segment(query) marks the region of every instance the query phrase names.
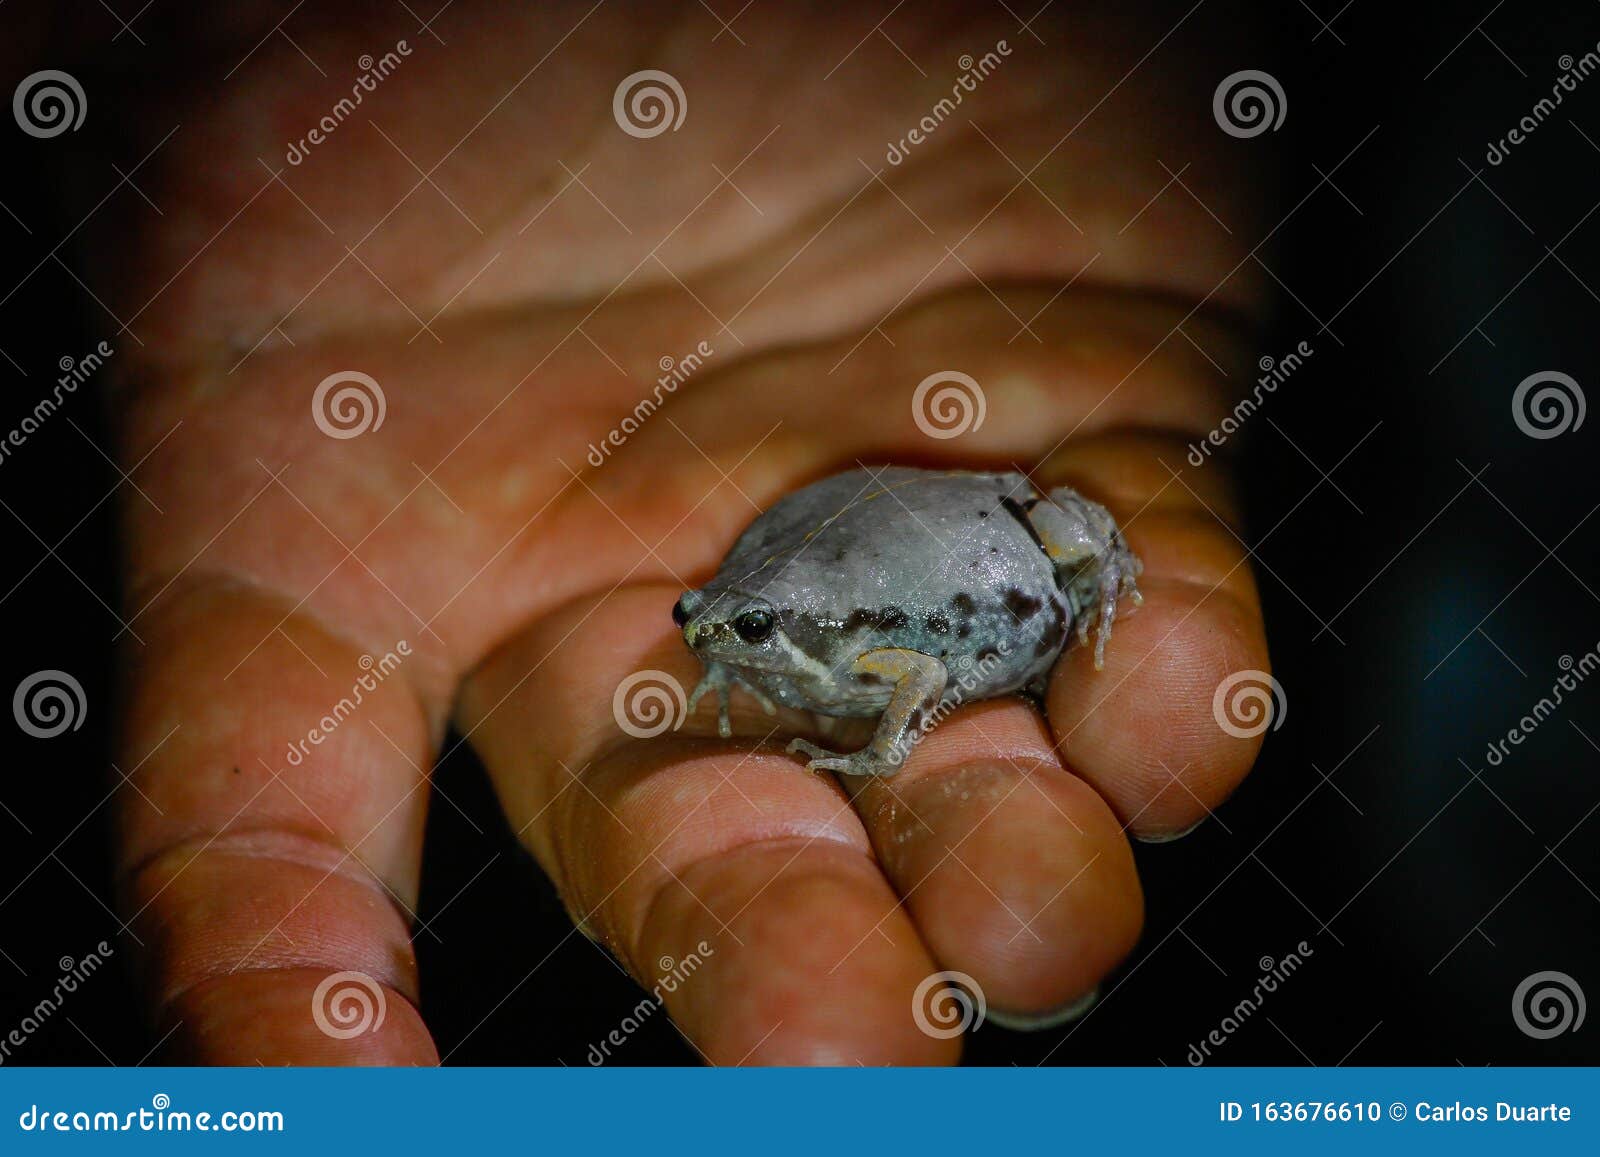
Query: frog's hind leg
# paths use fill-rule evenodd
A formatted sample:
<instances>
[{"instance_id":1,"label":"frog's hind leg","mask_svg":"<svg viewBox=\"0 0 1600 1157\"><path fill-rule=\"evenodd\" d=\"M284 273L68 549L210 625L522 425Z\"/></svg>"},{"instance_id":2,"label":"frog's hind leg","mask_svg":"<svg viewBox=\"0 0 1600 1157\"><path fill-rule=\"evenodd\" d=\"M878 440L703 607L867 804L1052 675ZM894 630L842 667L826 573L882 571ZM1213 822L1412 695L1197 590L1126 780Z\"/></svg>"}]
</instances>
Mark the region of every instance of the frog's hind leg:
<instances>
[{"instance_id":1,"label":"frog's hind leg","mask_svg":"<svg viewBox=\"0 0 1600 1157\"><path fill-rule=\"evenodd\" d=\"M730 687L736 683L750 693L761 705L768 715L776 714L776 706L766 694L747 679L734 667L720 662L711 662L706 665L705 673L692 692L687 702L687 714L692 714L703 696L709 691L715 691L718 698L718 735L727 740L732 734L729 716Z\"/></svg>"},{"instance_id":2,"label":"frog's hind leg","mask_svg":"<svg viewBox=\"0 0 1600 1157\"><path fill-rule=\"evenodd\" d=\"M851 670L856 675L871 675L894 681L894 691L871 740L863 749L850 754L833 753L803 739L793 739L786 750L810 756L807 769L833 771L851 776L892 775L901 767L920 734L925 717L941 700L947 681L947 669L939 659L913 650L886 648L867 652L856 659Z\"/></svg>"},{"instance_id":3,"label":"frog's hind leg","mask_svg":"<svg viewBox=\"0 0 1600 1157\"><path fill-rule=\"evenodd\" d=\"M1104 648L1115 619L1118 599L1126 594L1136 607L1142 600L1135 582L1143 566L1127 545L1113 517L1106 508L1063 486L1052 490L1046 498L1035 498L1019 505L1030 528L1054 566L1059 587L1069 598L1080 642L1086 642L1090 626L1095 628L1095 668L1103 667Z\"/></svg>"}]
</instances>

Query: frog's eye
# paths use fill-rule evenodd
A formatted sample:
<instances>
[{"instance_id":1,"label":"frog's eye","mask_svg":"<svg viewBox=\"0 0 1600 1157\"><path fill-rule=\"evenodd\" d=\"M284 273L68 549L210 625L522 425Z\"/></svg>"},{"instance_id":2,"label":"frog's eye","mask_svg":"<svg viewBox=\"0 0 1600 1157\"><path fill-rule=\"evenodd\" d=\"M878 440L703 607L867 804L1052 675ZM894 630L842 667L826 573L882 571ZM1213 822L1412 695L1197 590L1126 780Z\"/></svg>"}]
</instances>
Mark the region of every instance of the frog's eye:
<instances>
[{"instance_id":1,"label":"frog's eye","mask_svg":"<svg viewBox=\"0 0 1600 1157\"><path fill-rule=\"evenodd\" d=\"M761 609L752 609L742 613L733 622L734 629L745 642L754 644L765 640L772 632L775 620L771 612Z\"/></svg>"},{"instance_id":2,"label":"frog's eye","mask_svg":"<svg viewBox=\"0 0 1600 1157\"><path fill-rule=\"evenodd\" d=\"M684 599L680 598L674 605L672 612L672 618L675 625L680 629L686 625L690 617L689 613L684 604Z\"/></svg>"}]
</instances>

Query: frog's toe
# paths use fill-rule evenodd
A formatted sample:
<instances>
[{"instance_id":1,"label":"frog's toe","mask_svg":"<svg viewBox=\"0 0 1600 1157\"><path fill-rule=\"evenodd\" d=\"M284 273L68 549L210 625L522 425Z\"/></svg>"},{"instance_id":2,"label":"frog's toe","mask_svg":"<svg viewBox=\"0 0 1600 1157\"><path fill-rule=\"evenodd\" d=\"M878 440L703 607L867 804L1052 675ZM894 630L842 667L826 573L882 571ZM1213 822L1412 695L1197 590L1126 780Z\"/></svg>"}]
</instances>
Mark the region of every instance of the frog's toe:
<instances>
[{"instance_id":1,"label":"frog's toe","mask_svg":"<svg viewBox=\"0 0 1600 1157\"><path fill-rule=\"evenodd\" d=\"M776 704L763 690L747 679L739 677L738 682L759 704L767 715L775 715L777 710Z\"/></svg>"},{"instance_id":2,"label":"frog's toe","mask_svg":"<svg viewBox=\"0 0 1600 1157\"><path fill-rule=\"evenodd\" d=\"M797 738L791 741L787 748L788 753L802 753L809 757L808 770L824 770L857 777L892 776L898 769L898 763L877 757L868 749L846 754L831 752L806 740Z\"/></svg>"},{"instance_id":3,"label":"frog's toe","mask_svg":"<svg viewBox=\"0 0 1600 1157\"><path fill-rule=\"evenodd\" d=\"M724 739L731 738L731 727L729 717L729 698L728 677L724 668L719 665L711 665L687 699L686 714L692 714L706 693L713 691L717 694L718 712L718 735Z\"/></svg>"},{"instance_id":4,"label":"frog's toe","mask_svg":"<svg viewBox=\"0 0 1600 1157\"><path fill-rule=\"evenodd\" d=\"M786 751L791 754L803 754L808 757L807 770L819 770L843 772L848 771L851 760L849 756L829 751L804 739L796 738L788 744Z\"/></svg>"},{"instance_id":5,"label":"frog's toe","mask_svg":"<svg viewBox=\"0 0 1600 1157\"><path fill-rule=\"evenodd\" d=\"M686 714L693 714L706 692L717 686L717 681L712 670L708 670L692 690L687 701Z\"/></svg>"}]
</instances>

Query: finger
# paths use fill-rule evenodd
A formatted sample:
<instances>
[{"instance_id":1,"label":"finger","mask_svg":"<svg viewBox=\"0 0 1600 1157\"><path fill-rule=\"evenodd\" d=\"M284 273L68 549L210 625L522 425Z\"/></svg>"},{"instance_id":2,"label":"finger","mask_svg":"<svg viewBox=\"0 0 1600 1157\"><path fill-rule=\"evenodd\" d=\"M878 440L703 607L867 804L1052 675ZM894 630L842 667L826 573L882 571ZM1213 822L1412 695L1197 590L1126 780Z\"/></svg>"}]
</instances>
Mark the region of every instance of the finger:
<instances>
[{"instance_id":1,"label":"finger","mask_svg":"<svg viewBox=\"0 0 1600 1157\"><path fill-rule=\"evenodd\" d=\"M1050 486L1065 482L1108 505L1145 568L1139 582L1144 604L1117 618L1101 670L1095 670L1089 648L1072 648L1056 666L1047 697L1049 719L1067 766L1096 786L1132 833L1144 839L1173 838L1198 824L1237 786L1254 762L1262 739L1243 728L1224 729L1213 710L1214 697L1224 680L1243 671L1260 686L1269 667L1260 605L1223 464L1213 459L1197 470L1184 461L1188 449L1174 437L1144 434L1103 435L1066 446L1037 472Z\"/></svg>"},{"instance_id":2,"label":"finger","mask_svg":"<svg viewBox=\"0 0 1600 1157\"><path fill-rule=\"evenodd\" d=\"M141 972L167 1049L183 1059L224 1064L434 1063L437 1054L416 1010L417 978L407 922L416 896L432 730L403 673L406 645L375 647L366 663L361 650L255 589L209 582L174 590L139 620L145 644L129 662L120 759L127 775L118 792L118 886L131 930L142 944ZM360 975L324 985L338 972Z\"/></svg>"},{"instance_id":3,"label":"finger","mask_svg":"<svg viewBox=\"0 0 1600 1157\"><path fill-rule=\"evenodd\" d=\"M1021 1026L1046 1022L1061 1010L1080 1004L1135 943L1142 921L1142 898L1130 850L1114 815L1092 788L1063 769L1038 713L1017 701L995 701L962 708L925 736L896 776L856 782L856 804L880 858L941 968L965 972L977 981L995 1018Z\"/></svg>"},{"instance_id":4,"label":"finger","mask_svg":"<svg viewBox=\"0 0 1600 1157\"><path fill-rule=\"evenodd\" d=\"M671 626L669 611L682 589L665 585L626 588L557 609L500 650L466 682L458 719L489 768L511 822L550 873L575 920L626 963L636 979L659 994L679 1025L711 1063L939 1063L953 1060L960 1044L918 1032L910 1004L917 985L933 971L932 961L875 862L860 823L832 777L808 773L775 742L698 739L715 734L715 704L707 703L678 733L635 739L618 726L650 723L638 688L661 687L672 718L699 666ZM733 719L741 734L767 735L776 724L738 695ZM648 672L646 682L616 698L625 678ZM692 976L677 976L692 961Z\"/></svg>"}]
</instances>

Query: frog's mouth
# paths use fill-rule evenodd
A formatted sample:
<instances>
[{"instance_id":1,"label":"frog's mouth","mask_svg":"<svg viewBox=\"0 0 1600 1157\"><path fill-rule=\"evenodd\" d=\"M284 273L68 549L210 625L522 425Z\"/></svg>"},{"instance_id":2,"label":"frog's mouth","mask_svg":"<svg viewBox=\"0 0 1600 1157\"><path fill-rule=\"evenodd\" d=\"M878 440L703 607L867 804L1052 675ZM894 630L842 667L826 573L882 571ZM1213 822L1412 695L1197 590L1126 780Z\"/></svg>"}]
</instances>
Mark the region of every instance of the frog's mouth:
<instances>
[{"instance_id":1,"label":"frog's mouth","mask_svg":"<svg viewBox=\"0 0 1600 1157\"><path fill-rule=\"evenodd\" d=\"M683 630L684 641L696 655L706 662L724 662L752 670L781 671L788 668L781 655L781 646L773 647L773 641L781 632L775 631L773 637L763 643L753 644L743 640L729 623L720 621L697 622L689 623Z\"/></svg>"}]
</instances>

